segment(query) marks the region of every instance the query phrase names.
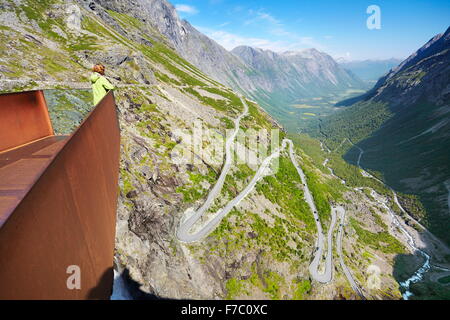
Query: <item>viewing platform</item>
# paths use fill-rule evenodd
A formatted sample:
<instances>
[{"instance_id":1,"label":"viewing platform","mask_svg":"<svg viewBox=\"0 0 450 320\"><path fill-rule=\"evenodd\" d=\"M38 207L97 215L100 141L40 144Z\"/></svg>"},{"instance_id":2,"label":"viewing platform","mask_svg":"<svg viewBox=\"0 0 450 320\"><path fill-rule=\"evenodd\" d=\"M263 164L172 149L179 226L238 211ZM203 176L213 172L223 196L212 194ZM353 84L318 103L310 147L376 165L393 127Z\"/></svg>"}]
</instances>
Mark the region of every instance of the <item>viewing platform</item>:
<instances>
[{"instance_id":1,"label":"viewing platform","mask_svg":"<svg viewBox=\"0 0 450 320\"><path fill-rule=\"evenodd\" d=\"M114 97L112 91L91 111L76 130L69 135L55 135L43 91L0 94L0 299L109 299L112 290L113 276L113 266L120 152L120 134ZM69 284L73 265L78 268L80 285L75 288Z\"/></svg>"}]
</instances>

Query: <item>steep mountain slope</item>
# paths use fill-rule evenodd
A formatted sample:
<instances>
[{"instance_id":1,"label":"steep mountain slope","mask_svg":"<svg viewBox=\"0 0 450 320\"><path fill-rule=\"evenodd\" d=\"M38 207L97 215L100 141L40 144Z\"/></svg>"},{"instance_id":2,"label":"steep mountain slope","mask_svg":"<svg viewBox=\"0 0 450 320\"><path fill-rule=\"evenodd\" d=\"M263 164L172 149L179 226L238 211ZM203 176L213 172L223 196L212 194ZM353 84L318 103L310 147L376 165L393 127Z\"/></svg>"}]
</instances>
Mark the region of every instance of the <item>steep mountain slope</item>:
<instances>
[{"instance_id":1,"label":"steep mountain slope","mask_svg":"<svg viewBox=\"0 0 450 320\"><path fill-rule=\"evenodd\" d=\"M333 169L349 173L360 180L367 179L359 172L354 173L340 160L321 149L319 143L305 137L293 137L296 146L292 157L286 149L280 152L278 167L273 163L273 174L265 175L248 194L212 232L193 244L182 243L176 236L178 228L186 213L201 206L219 177L224 161L221 151L228 129L234 128L233 120L242 115L248 104L248 114L240 120L239 127L249 135L236 138L251 151L276 151L278 139L271 135L271 129L279 129L280 138L286 137L279 125L256 104L211 79L179 55L175 47L157 28L164 28L165 13L153 7L153 20L145 21L134 18L145 9L137 7L126 13L104 8L100 2L49 0L44 1L10 0L0 5L0 89L6 91L45 88L50 112L59 133L69 133L88 110L89 91L73 89L88 88L89 69L95 61L105 63L107 75L116 86L115 96L119 112L122 152L120 178L120 192L115 253L117 268L129 273L141 291L136 297L192 298L329 299L359 299L342 268L346 265L365 297L371 299L401 298L397 273L407 279L423 262L408 253L407 238L401 233L384 206L366 190L343 184L326 165L328 156L334 165ZM342 250L329 250L334 259L332 281L322 284L314 280L308 269L315 255L318 223L333 237L337 231L331 228L332 216L331 205L337 201L347 212L341 223ZM234 162L205 221L246 188L261 163L243 158L238 144L233 151L240 161ZM317 221L308 205L304 186L292 161L293 157L303 169L317 209ZM445 264L439 243L427 240L419 245L430 247L430 253L440 264ZM392 200L389 191L381 184L370 179L370 186L391 206ZM407 267L397 268L398 255L407 255ZM374 265L380 273L375 286L367 280L373 276ZM413 227L420 228L411 220L405 228L420 239ZM194 134L202 130L201 139L192 139ZM345 263L337 264L340 256Z\"/></svg>"},{"instance_id":2,"label":"steep mountain slope","mask_svg":"<svg viewBox=\"0 0 450 320\"><path fill-rule=\"evenodd\" d=\"M395 189L404 193L417 195L425 207L425 210L415 207L408 208L411 213L440 237L450 244L448 229L450 222L448 199L449 195L447 186L450 178L450 69L450 28L447 31L436 36L387 75L380 79L374 89L360 98L358 102L344 111L323 120L320 130L328 145L332 148L339 145L343 139L348 138L360 148L365 150L360 162L364 168L379 173L387 183ZM357 148L348 145L349 150L344 157L355 164L359 153ZM356 100L350 100L342 104L351 104Z\"/></svg>"},{"instance_id":3,"label":"steep mountain slope","mask_svg":"<svg viewBox=\"0 0 450 320\"><path fill-rule=\"evenodd\" d=\"M392 58L393 59L381 60L368 60L354 61L338 60L339 65L343 68L349 70L361 79L371 84L375 84L378 80L381 77L388 73L393 68L398 66L402 61L398 59Z\"/></svg>"}]
</instances>

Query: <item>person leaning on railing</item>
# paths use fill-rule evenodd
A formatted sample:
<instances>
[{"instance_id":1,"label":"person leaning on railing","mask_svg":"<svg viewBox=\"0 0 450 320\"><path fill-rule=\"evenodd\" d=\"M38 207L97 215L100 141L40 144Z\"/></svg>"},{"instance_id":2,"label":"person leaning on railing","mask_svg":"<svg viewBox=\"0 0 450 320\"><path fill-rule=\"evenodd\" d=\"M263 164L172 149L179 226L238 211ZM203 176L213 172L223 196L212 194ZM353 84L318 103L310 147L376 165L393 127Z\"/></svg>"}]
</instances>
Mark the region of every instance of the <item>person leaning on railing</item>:
<instances>
[{"instance_id":1,"label":"person leaning on railing","mask_svg":"<svg viewBox=\"0 0 450 320\"><path fill-rule=\"evenodd\" d=\"M90 78L92 84L93 96L93 101L94 105L97 105L109 91L114 89L114 86L104 77L105 73L105 66L101 64L96 64L92 69L93 73Z\"/></svg>"}]
</instances>

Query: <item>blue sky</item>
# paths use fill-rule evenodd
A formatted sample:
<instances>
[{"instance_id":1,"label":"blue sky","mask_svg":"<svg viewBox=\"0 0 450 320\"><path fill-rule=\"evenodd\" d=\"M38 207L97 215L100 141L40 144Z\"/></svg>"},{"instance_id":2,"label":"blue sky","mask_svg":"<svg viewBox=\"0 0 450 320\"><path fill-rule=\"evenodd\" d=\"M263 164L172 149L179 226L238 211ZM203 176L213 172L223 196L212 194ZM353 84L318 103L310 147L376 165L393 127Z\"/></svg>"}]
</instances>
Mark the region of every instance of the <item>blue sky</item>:
<instances>
[{"instance_id":1,"label":"blue sky","mask_svg":"<svg viewBox=\"0 0 450 320\"><path fill-rule=\"evenodd\" d=\"M276 51L297 50L314 47L330 54L336 58L343 57L350 60L400 58L404 59L428 41L431 37L446 30L450 25L450 1L444 0L314 0L169 0L176 7L180 17L189 21L192 25L230 50L239 45L248 45ZM369 16L366 12L369 5L378 5L381 11L381 30L369 30L365 24Z\"/></svg>"}]
</instances>

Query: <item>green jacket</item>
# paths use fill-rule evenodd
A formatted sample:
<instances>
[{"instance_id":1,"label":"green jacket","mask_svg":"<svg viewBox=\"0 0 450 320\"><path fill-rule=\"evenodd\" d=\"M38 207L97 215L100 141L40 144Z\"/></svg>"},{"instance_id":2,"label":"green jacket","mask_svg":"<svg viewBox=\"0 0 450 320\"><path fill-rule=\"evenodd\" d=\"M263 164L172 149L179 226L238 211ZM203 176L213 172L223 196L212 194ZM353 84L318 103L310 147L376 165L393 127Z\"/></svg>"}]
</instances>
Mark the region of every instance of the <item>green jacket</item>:
<instances>
[{"instance_id":1,"label":"green jacket","mask_svg":"<svg viewBox=\"0 0 450 320\"><path fill-rule=\"evenodd\" d=\"M96 72L91 75L90 80L92 84L93 96L93 100L94 106L98 104L103 98L107 93L110 90L114 89L114 86L104 77L98 73L97 74Z\"/></svg>"}]
</instances>

